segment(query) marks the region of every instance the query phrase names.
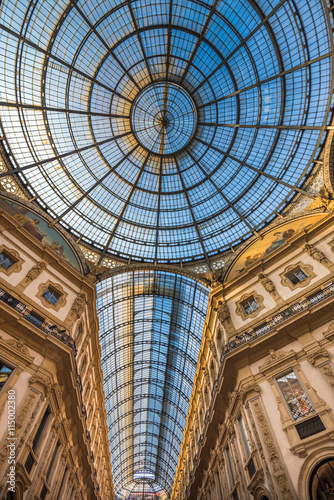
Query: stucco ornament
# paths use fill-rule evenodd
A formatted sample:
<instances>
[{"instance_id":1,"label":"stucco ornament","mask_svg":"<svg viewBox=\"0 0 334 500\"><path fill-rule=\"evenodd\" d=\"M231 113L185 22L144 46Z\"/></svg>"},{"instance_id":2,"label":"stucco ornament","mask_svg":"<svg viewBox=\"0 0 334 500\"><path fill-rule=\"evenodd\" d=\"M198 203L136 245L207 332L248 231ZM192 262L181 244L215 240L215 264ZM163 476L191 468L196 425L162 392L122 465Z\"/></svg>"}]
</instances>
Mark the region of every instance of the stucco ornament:
<instances>
[{"instance_id":1,"label":"stucco ornament","mask_svg":"<svg viewBox=\"0 0 334 500\"><path fill-rule=\"evenodd\" d=\"M28 284L36 279L42 272L42 271L46 269L46 264L44 261L40 261L29 270L24 279L25 284Z\"/></svg>"}]
</instances>

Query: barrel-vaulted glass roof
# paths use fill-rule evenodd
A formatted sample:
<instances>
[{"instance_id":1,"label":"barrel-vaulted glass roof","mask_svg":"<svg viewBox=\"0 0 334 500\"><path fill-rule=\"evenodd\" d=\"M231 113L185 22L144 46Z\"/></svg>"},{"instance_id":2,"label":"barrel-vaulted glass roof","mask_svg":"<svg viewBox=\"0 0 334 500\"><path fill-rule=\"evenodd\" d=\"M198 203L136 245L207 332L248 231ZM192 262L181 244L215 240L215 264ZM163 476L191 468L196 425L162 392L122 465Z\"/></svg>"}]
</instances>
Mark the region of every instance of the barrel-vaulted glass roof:
<instances>
[{"instance_id":1,"label":"barrel-vaulted glass roof","mask_svg":"<svg viewBox=\"0 0 334 500\"><path fill-rule=\"evenodd\" d=\"M13 169L38 203L82 241L99 249L102 255L109 254L140 261L177 262L211 257L243 241L274 218L302 187L320 143L327 121L332 98L332 36L324 2L317 0L156 0L3 0L0 9L0 50L5 62L0 73L2 135L12 159Z\"/></svg>"},{"instance_id":2,"label":"barrel-vaulted glass roof","mask_svg":"<svg viewBox=\"0 0 334 500\"><path fill-rule=\"evenodd\" d=\"M187 276L155 270L127 272L113 276L97 284L97 303L100 325L100 336L106 405L116 499L138 498L134 493L142 493L141 498L155 498L154 493L162 499L169 498L172 488L191 395L206 312L209 289Z\"/></svg>"}]
</instances>

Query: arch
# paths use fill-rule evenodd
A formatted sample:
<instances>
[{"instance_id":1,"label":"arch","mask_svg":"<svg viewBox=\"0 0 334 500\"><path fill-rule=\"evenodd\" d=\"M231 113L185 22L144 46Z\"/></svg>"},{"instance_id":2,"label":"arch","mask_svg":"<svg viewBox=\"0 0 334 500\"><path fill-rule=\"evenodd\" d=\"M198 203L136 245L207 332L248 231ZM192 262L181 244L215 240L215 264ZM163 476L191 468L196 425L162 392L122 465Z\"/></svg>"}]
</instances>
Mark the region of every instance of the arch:
<instances>
[{"instance_id":1,"label":"arch","mask_svg":"<svg viewBox=\"0 0 334 500\"><path fill-rule=\"evenodd\" d=\"M317 450L312 453L307 457L302 466L299 474L298 483L298 498L307 500L311 500L309 493L309 487L312 475L312 474L318 465L327 459L334 458L333 447L324 447Z\"/></svg>"}]
</instances>

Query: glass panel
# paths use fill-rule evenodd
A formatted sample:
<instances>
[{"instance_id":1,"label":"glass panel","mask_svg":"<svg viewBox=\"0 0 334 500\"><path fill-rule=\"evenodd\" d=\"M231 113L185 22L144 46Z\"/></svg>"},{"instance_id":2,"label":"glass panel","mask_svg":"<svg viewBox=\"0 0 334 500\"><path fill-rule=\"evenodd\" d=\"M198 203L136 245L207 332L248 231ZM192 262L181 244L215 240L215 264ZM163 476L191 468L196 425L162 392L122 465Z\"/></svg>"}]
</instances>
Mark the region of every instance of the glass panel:
<instances>
[{"instance_id":1,"label":"glass panel","mask_svg":"<svg viewBox=\"0 0 334 500\"><path fill-rule=\"evenodd\" d=\"M312 476L310 489L311 491L311 500L334 500L334 459L330 459L316 468Z\"/></svg>"},{"instance_id":2,"label":"glass panel","mask_svg":"<svg viewBox=\"0 0 334 500\"><path fill-rule=\"evenodd\" d=\"M6 365L0 362L0 391L10 376L13 370Z\"/></svg>"},{"instance_id":3,"label":"glass panel","mask_svg":"<svg viewBox=\"0 0 334 500\"><path fill-rule=\"evenodd\" d=\"M0 136L4 139L14 169L24 167L21 178L44 209L61 220L74 236L99 250L105 248L109 254L140 260L173 262L211 257L241 243L275 218L310 173L310 161L317 156L332 102L332 29L323 4L318 2L247 2L227 0L208 2L172 0L117 2L113 0L104 2L80 1L76 8L68 8L68 2L44 0L34 6L25 0L5 0L0 7L2 65L0 79L2 95ZM274 244L278 248L282 242L278 237Z\"/></svg>"},{"instance_id":4,"label":"glass panel","mask_svg":"<svg viewBox=\"0 0 334 500\"><path fill-rule=\"evenodd\" d=\"M242 446L245 453L246 459L250 455L251 449L251 447L245 424L241 415L240 415L238 419L238 423L240 435L241 436Z\"/></svg>"},{"instance_id":5,"label":"glass panel","mask_svg":"<svg viewBox=\"0 0 334 500\"><path fill-rule=\"evenodd\" d=\"M294 420L299 420L315 412L315 410L307 394L302 387L294 371L292 371L285 376L277 378L277 382L280 389L285 400L288 405L291 412Z\"/></svg>"},{"instance_id":6,"label":"glass panel","mask_svg":"<svg viewBox=\"0 0 334 500\"><path fill-rule=\"evenodd\" d=\"M295 269L286 274L287 278L291 281L291 283L295 285L296 284L304 280L308 277L306 273L299 267L296 267Z\"/></svg>"},{"instance_id":7,"label":"glass panel","mask_svg":"<svg viewBox=\"0 0 334 500\"><path fill-rule=\"evenodd\" d=\"M102 350L102 364L106 397L107 422L110 430L110 446L116 494L121 498L127 498L147 487L147 494L155 493L157 498L169 497L172 488L189 405L207 308L208 290L201 284L188 277L161 271L145 270L128 272L111 277L97 284L97 303L100 326L100 339Z\"/></svg>"},{"instance_id":8,"label":"glass panel","mask_svg":"<svg viewBox=\"0 0 334 500\"><path fill-rule=\"evenodd\" d=\"M255 299L253 298L250 299L246 301L241 304L246 314L249 314L259 308L259 306Z\"/></svg>"},{"instance_id":9,"label":"glass panel","mask_svg":"<svg viewBox=\"0 0 334 500\"><path fill-rule=\"evenodd\" d=\"M8 252L4 251L3 250L0 254L0 264L4 269L8 270L17 260L12 257Z\"/></svg>"},{"instance_id":10,"label":"glass panel","mask_svg":"<svg viewBox=\"0 0 334 500\"><path fill-rule=\"evenodd\" d=\"M43 293L43 297L51 303L51 304L56 305L57 302L61 295L61 294L51 287L50 287L46 289L47 290Z\"/></svg>"}]
</instances>

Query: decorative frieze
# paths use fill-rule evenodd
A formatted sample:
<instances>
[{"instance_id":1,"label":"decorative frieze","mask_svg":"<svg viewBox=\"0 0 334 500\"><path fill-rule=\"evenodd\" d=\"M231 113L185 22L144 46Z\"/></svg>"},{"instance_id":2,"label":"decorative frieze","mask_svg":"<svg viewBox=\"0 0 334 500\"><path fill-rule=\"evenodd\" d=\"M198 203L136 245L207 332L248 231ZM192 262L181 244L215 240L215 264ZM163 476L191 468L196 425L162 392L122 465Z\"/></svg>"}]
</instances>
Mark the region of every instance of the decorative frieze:
<instances>
[{"instance_id":1,"label":"decorative frieze","mask_svg":"<svg viewBox=\"0 0 334 500\"><path fill-rule=\"evenodd\" d=\"M2 352L6 354L7 359L13 359L13 354L16 355L15 357L24 361L28 364L32 364L35 358L31 356L24 340L20 339L19 340L12 338L8 338L4 339L4 338L0 336L0 348L2 348Z\"/></svg>"},{"instance_id":2,"label":"decorative frieze","mask_svg":"<svg viewBox=\"0 0 334 500\"><path fill-rule=\"evenodd\" d=\"M290 362L296 359L296 353L292 350L287 352L283 351L276 351L273 349L269 349L269 356L265 360L264 364L258 368L260 371L265 374L270 371L272 372L277 370L280 370L282 365L283 365L288 361Z\"/></svg>"}]
</instances>

